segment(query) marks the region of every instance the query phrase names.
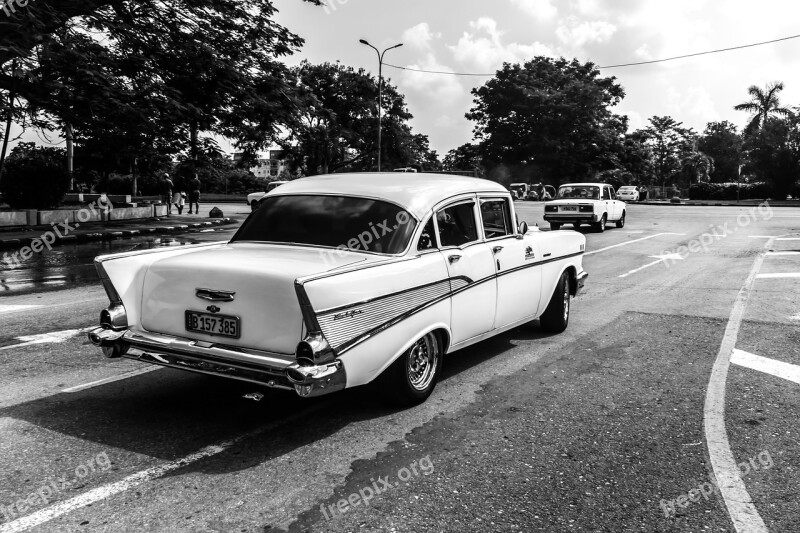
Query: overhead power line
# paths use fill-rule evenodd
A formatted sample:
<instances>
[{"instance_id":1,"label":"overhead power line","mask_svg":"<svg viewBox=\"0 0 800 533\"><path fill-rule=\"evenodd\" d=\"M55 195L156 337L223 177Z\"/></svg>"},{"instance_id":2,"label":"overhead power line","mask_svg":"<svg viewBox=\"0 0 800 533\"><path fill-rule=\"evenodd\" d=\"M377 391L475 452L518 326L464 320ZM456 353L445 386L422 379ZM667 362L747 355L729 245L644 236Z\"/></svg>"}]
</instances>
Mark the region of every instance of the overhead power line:
<instances>
[{"instance_id":1,"label":"overhead power line","mask_svg":"<svg viewBox=\"0 0 800 533\"><path fill-rule=\"evenodd\" d=\"M665 62L692 57L731 51L760 46L800 38L800 34L772 40L706 51L653 60L617 64L597 67L602 69L606 69L645 65ZM400 70L430 74L435 74L470 77L493 77L497 73L470 73L443 71L429 70L406 67L385 63L383 65Z\"/></svg>"}]
</instances>

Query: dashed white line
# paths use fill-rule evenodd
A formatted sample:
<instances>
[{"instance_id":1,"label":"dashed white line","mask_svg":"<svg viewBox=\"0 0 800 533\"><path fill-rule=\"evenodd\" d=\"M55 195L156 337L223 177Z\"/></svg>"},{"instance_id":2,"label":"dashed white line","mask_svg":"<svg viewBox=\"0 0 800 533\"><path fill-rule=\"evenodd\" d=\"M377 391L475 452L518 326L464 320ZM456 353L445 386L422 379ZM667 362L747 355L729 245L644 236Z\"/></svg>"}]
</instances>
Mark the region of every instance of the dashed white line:
<instances>
[{"instance_id":1,"label":"dashed white line","mask_svg":"<svg viewBox=\"0 0 800 533\"><path fill-rule=\"evenodd\" d=\"M664 233L660 233L641 238L623 242L596 250L591 251L584 254L585 255L590 255L598 253L619 247L650 239L660 236L667 235L673 235L680 236L687 235L684 233L670 233L666 232Z\"/></svg>"},{"instance_id":2,"label":"dashed white line","mask_svg":"<svg viewBox=\"0 0 800 533\"><path fill-rule=\"evenodd\" d=\"M775 279L796 278L800 278L800 273L770 273L768 274L759 274L757 279Z\"/></svg>"},{"instance_id":3,"label":"dashed white line","mask_svg":"<svg viewBox=\"0 0 800 533\"><path fill-rule=\"evenodd\" d=\"M0 314L4 313L15 312L33 309L44 307L41 305L0 305Z\"/></svg>"},{"instance_id":4,"label":"dashed white line","mask_svg":"<svg viewBox=\"0 0 800 533\"><path fill-rule=\"evenodd\" d=\"M274 430L275 428L305 417L324 408L328 408L329 404L321 402L279 421L272 423L252 431L218 444L208 446L197 452L176 460L141 471L126 477L120 481L104 485L26 516L4 524L0 525L0 533L17 533L34 527L50 521L60 516L85 507L106 499L147 482L156 480L171 472L210 457L221 454L240 442Z\"/></svg>"},{"instance_id":5,"label":"dashed white line","mask_svg":"<svg viewBox=\"0 0 800 533\"><path fill-rule=\"evenodd\" d=\"M768 252L767 255L770 256L791 256L800 255L800 251L781 251L779 252Z\"/></svg>"},{"instance_id":6,"label":"dashed white line","mask_svg":"<svg viewBox=\"0 0 800 533\"><path fill-rule=\"evenodd\" d=\"M731 363L744 367L775 376L795 383L800 384L800 366L791 364L760 356L734 348L731 359Z\"/></svg>"},{"instance_id":7,"label":"dashed white line","mask_svg":"<svg viewBox=\"0 0 800 533\"><path fill-rule=\"evenodd\" d=\"M5 350L27 346L41 344L50 344L63 342L84 332L92 328L84 328L82 329L73 329L34 335L16 337L16 340L22 341L21 343L0 347L0 350Z\"/></svg>"},{"instance_id":8,"label":"dashed white line","mask_svg":"<svg viewBox=\"0 0 800 533\"><path fill-rule=\"evenodd\" d=\"M153 365L147 367L128 372L115 376L68 388L63 389L61 392L66 393L73 393L82 391L117 381L126 379L161 369L163 367L157 366L151 366Z\"/></svg>"}]
</instances>

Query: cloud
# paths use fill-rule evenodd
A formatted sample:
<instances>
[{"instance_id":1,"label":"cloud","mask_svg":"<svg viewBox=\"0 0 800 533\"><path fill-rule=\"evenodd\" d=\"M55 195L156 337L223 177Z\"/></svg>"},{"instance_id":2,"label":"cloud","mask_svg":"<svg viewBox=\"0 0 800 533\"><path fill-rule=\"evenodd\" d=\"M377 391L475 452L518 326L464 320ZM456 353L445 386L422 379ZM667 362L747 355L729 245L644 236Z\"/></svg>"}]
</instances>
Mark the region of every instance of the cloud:
<instances>
[{"instance_id":1,"label":"cloud","mask_svg":"<svg viewBox=\"0 0 800 533\"><path fill-rule=\"evenodd\" d=\"M402 35L402 42L407 46L421 50L430 50L432 47L432 42L436 39L441 38L441 33L436 33L432 32L428 23L423 22L406 30Z\"/></svg>"},{"instance_id":2,"label":"cloud","mask_svg":"<svg viewBox=\"0 0 800 533\"><path fill-rule=\"evenodd\" d=\"M603 43L609 41L618 29L615 25L605 21L589 21L579 22L577 18L571 17L566 23L559 26L556 31L557 36L563 45L575 49L583 48L586 44Z\"/></svg>"},{"instance_id":3,"label":"cloud","mask_svg":"<svg viewBox=\"0 0 800 533\"><path fill-rule=\"evenodd\" d=\"M463 33L457 44L449 47L453 52L455 58L458 62L487 71L500 68L503 62L517 63L526 61L538 55L555 56L553 49L548 46L538 42L529 45L517 43L503 43L503 32L498 29L496 21L491 18L483 17L469 23L472 31Z\"/></svg>"},{"instance_id":4,"label":"cloud","mask_svg":"<svg viewBox=\"0 0 800 533\"><path fill-rule=\"evenodd\" d=\"M551 0L511 0L511 3L538 20L547 21L555 19L558 14L558 10L553 4Z\"/></svg>"}]
</instances>

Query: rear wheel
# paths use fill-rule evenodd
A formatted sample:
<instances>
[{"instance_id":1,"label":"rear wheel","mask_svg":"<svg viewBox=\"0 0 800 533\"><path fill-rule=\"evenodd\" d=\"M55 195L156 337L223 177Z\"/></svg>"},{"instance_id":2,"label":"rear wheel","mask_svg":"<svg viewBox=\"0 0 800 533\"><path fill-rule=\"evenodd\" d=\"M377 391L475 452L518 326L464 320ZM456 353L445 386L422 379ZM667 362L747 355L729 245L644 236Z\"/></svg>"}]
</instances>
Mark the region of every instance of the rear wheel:
<instances>
[{"instance_id":1,"label":"rear wheel","mask_svg":"<svg viewBox=\"0 0 800 533\"><path fill-rule=\"evenodd\" d=\"M550 301L545 311L540 318L541 327L546 331L554 333L560 333L566 330L569 321L570 305L570 299L569 274L565 271L561 276L557 284Z\"/></svg>"},{"instance_id":2,"label":"rear wheel","mask_svg":"<svg viewBox=\"0 0 800 533\"><path fill-rule=\"evenodd\" d=\"M580 228L581 224L580 222L575 222L572 224L574 229L577 230Z\"/></svg>"},{"instance_id":3,"label":"rear wheel","mask_svg":"<svg viewBox=\"0 0 800 533\"><path fill-rule=\"evenodd\" d=\"M625 224L625 222L626 214L624 210L621 217L617 222L616 220L616 227L619 228L623 228Z\"/></svg>"},{"instance_id":4,"label":"rear wheel","mask_svg":"<svg viewBox=\"0 0 800 533\"><path fill-rule=\"evenodd\" d=\"M411 406L424 402L434 390L442 366L443 352L441 343L438 334L431 332L419 339L400 357L389 368L384 374L385 384L384 391L389 394L389 399L394 403L406 406Z\"/></svg>"},{"instance_id":5,"label":"rear wheel","mask_svg":"<svg viewBox=\"0 0 800 533\"><path fill-rule=\"evenodd\" d=\"M601 233L605 231L605 229L607 222L607 214L604 213L600 221L594 224L594 227L596 231Z\"/></svg>"},{"instance_id":6,"label":"rear wheel","mask_svg":"<svg viewBox=\"0 0 800 533\"><path fill-rule=\"evenodd\" d=\"M553 230L558 230L561 228L561 224L551 222L550 225L550 229Z\"/></svg>"}]
</instances>

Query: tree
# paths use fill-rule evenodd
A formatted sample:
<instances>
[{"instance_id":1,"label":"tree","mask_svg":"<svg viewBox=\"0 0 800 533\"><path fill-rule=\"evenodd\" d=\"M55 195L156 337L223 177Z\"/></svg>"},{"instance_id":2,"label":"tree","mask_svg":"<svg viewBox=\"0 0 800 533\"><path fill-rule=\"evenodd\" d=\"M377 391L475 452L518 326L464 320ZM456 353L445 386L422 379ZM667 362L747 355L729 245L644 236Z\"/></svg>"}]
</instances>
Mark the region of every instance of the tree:
<instances>
[{"instance_id":1,"label":"tree","mask_svg":"<svg viewBox=\"0 0 800 533\"><path fill-rule=\"evenodd\" d=\"M343 171L360 171L372 169L377 153L376 139L378 86L377 80L362 69L357 70L338 64L327 63L316 65L305 62L293 70L295 81L295 115L286 135L280 143L288 158L306 175ZM383 158L388 169L418 164L418 157L427 150L427 138L415 138L406 122L412 117L406 107L404 98L391 83L384 81L382 106L383 110Z\"/></svg>"},{"instance_id":2,"label":"tree","mask_svg":"<svg viewBox=\"0 0 800 533\"><path fill-rule=\"evenodd\" d=\"M744 151L747 155L746 172L760 181L768 182L777 198L783 198L792 191L800 176L800 125L797 118L792 118L788 120L771 120L760 130L759 134L747 137L744 143Z\"/></svg>"},{"instance_id":3,"label":"tree","mask_svg":"<svg viewBox=\"0 0 800 533\"><path fill-rule=\"evenodd\" d=\"M523 64L505 64L495 77L479 88L473 89L474 105L466 117L477 122L473 132L480 145L485 164L490 167L500 165L507 167L520 179L528 179L531 172L539 173L545 181L586 178L614 165L607 155L608 148L622 139L626 126L626 120L613 114L610 109L624 98L624 91L613 77L603 78L594 63L581 64L578 60L556 59L537 57Z\"/></svg>"},{"instance_id":4,"label":"tree","mask_svg":"<svg viewBox=\"0 0 800 533\"><path fill-rule=\"evenodd\" d=\"M467 143L449 151L446 155L443 162L443 169L448 170L456 171L459 170L469 170L482 171L482 158L479 145Z\"/></svg>"},{"instance_id":5,"label":"tree","mask_svg":"<svg viewBox=\"0 0 800 533\"><path fill-rule=\"evenodd\" d=\"M789 117L793 114L789 109L781 106L778 95L784 88L783 82L774 82L767 85L764 90L754 84L747 89L751 97L751 101L733 106L736 111L745 111L753 114L744 131L745 135L748 136L760 132L766 125L768 120L774 117Z\"/></svg>"},{"instance_id":6,"label":"tree","mask_svg":"<svg viewBox=\"0 0 800 533\"><path fill-rule=\"evenodd\" d=\"M705 130L699 139L698 144L698 149L713 159L714 163L714 170L710 175L711 182L735 182L739 177L739 166L742 160L742 138L739 134L735 125L727 121L708 123Z\"/></svg>"},{"instance_id":7,"label":"tree","mask_svg":"<svg viewBox=\"0 0 800 533\"><path fill-rule=\"evenodd\" d=\"M644 136L653 153L653 167L656 183L666 186L666 182L682 169L685 157L692 153L693 133L691 129L683 128L681 123L668 116L654 116L649 119L650 125L641 132Z\"/></svg>"},{"instance_id":8,"label":"tree","mask_svg":"<svg viewBox=\"0 0 800 533\"><path fill-rule=\"evenodd\" d=\"M624 171L630 173L630 178L634 183L642 185L649 185L653 183L654 173L654 156L650 147L647 143L648 137L646 133L640 130L625 135L622 142L622 149L619 156L619 167Z\"/></svg>"}]
</instances>

